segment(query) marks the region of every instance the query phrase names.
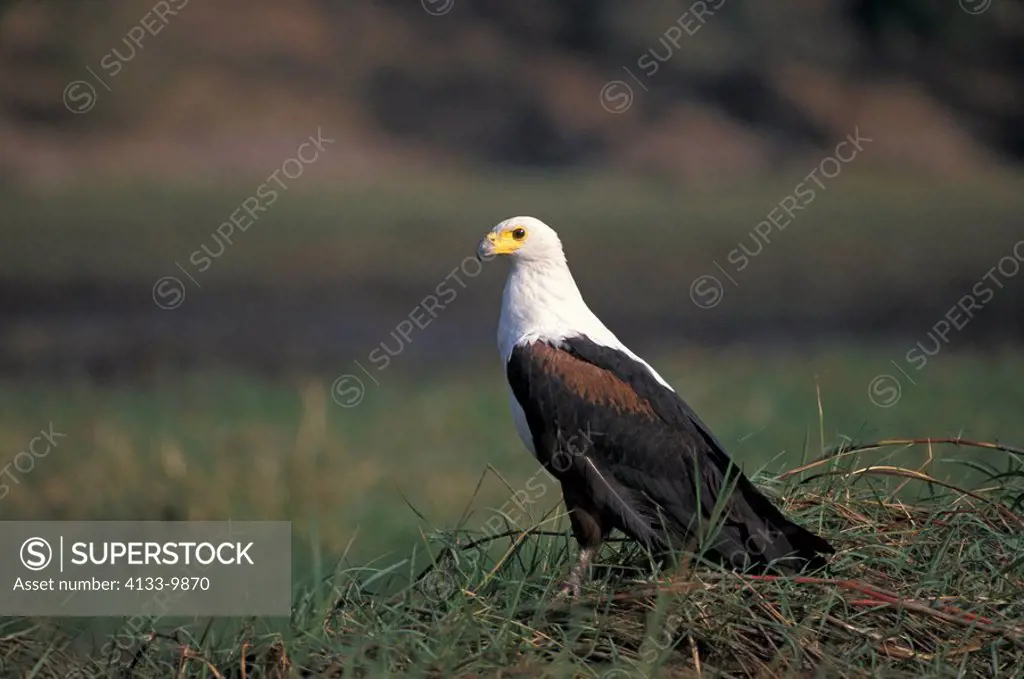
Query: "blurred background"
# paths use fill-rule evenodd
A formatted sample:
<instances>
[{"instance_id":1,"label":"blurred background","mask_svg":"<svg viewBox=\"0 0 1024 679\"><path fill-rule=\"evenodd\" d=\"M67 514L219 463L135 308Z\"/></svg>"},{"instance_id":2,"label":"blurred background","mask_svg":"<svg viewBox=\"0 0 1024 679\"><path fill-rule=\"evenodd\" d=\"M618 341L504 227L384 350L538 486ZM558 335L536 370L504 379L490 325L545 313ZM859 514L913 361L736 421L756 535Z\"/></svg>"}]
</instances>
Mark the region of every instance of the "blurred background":
<instances>
[{"instance_id":1,"label":"blurred background","mask_svg":"<svg viewBox=\"0 0 1024 679\"><path fill-rule=\"evenodd\" d=\"M87 2L3 0L0 4L0 362L0 515L6 519L289 519L314 552L360 560L409 550L432 527L479 526L498 513L514 524L530 523L558 503L557 487L517 508L509 499L539 470L514 434L495 337L505 262L476 263L475 243L496 222L519 213L540 217L559 231L586 300L627 345L657 366L751 471L787 469L837 443L900 436L945 436L1023 443L1024 312L1024 6L1012 0L858 0L764 4L723 0L612 3L604 0L381 0L353 4L323 0L184 0ZM954 449L928 468L938 477L962 479L968 470ZM922 460L897 450L894 463L915 466Z\"/></svg>"}]
</instances>

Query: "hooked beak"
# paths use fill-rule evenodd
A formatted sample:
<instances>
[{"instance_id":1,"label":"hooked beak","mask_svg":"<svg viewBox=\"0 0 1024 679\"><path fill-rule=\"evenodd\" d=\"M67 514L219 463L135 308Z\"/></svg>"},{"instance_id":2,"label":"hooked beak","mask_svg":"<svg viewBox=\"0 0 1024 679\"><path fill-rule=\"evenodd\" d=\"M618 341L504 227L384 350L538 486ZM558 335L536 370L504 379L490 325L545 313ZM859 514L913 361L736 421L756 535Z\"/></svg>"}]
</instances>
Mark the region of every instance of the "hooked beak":
<instances>
[{"instance_id":1,"label":"hooked beak","mask_svg":"<svg viewBox=\"0 0 1024 679\"><path fill-rule=\"evenodd\" d=\"M489 232L479 243L477 249L477 258L482 261L488 261L498 254L496 247L498 238L493 232Z\"/></svg>"},{"instance_id":2,"label":"hooked beak","mask_svg":"<svg viewBox=\"0 0 1024 679\"><path fill-rule=\"evenodd\" d=\"M508 255L514 253L520 248L522 243L512 238L511 231L505 230L499 233L489 232L480 242L477 249L478 258L484 261L488 261L498 255Z\"/></svg>"}]
</instances>

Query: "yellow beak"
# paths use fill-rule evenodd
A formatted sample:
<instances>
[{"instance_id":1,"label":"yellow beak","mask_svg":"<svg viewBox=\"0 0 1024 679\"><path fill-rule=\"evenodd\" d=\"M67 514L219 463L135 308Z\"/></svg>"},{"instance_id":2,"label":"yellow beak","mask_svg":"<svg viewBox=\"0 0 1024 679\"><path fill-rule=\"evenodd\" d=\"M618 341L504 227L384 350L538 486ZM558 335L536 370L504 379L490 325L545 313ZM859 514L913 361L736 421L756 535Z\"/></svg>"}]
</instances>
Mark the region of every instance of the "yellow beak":
<instances>
[{"instance_id":1,"label":"yellow beak","mask_svg":"<svg viewBox=\"0 0 1024 679\"><path fill-rule=\"evenodd\" d=\"M500 233L496 233L492 231L488 233L478 246L478 256L482 259L487 259L499 255L505 255L513 253L521 246L521 242L512 238L511 231L504 231Z\"/></svg>"}]
</instances>

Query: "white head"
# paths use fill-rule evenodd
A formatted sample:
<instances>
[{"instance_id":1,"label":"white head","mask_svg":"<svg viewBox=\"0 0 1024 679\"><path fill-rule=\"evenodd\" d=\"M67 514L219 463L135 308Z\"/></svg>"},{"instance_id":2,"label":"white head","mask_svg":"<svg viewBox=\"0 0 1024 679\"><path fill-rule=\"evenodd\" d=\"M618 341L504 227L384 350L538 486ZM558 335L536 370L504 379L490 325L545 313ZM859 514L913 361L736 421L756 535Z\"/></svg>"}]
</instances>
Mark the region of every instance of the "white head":
<instances>
[{"instance_id":1,"label":"white head","mask_svg":"<svg viewBox=\"0 0 1024 679\"><path fill-rule=\"evenodd\" d=\"M520 216L504 220L495 226L481 241L478 247L478 253L481 258L490 258L498 255L509 256L514 265L530 263L542 267L546 264L564 265L566 261L561 242L556 232L539 219L527 216Z\"/></svg>"},{"instance_id":2,"label":"white head","mask_svg":"<svg viewBox=\"0 0 1024 679\"><path fill-rule=\"evenodd\" d=\"M503 297L498 336L500 352L506 361L515 343L540 339L556 342L565 337L578 334L610 334L586 305L569 270L560 240L554 230L535 217L521 216L504 220L487 233L478 246L478 254L483 260L506 255L512 262Z\"/></svg>"},{"instance_id":3,"label":"white head","mask_svg":"<svg viewBox=\"0 0 1024 679\"><path fill-rule=\"evenodd\" d=\"M595 343L620 350L647 367L659 382L671 389L667 383L645 362L623 345L589 308L584 301L568 267L560 239L554 230L537 218L522 216L504 220L491 229L478 245L478 255L485 260L501 255L510 257L512 265L504 291L498 333L499 352L506 363L515 344L544 339L556 346L565 338L585 335Z\"/></svg>"}]
</instances>

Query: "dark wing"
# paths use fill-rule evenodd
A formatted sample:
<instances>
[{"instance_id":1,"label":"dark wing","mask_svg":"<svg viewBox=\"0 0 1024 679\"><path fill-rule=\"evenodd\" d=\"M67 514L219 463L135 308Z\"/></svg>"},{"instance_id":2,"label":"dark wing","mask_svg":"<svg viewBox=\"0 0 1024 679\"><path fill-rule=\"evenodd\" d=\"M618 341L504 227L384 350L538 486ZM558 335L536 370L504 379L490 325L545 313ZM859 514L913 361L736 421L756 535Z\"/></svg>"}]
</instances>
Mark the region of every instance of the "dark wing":
<instances>
[{"instance_id":1,"label":"dark wing","mask_svg":"<svg viewBox=\"0 0 1024 679\"><path fill-rule=\"evenodd\" d=\"M764 564L791 555L804 562L822 563L816 552L832 552L829 543L787 520L748 480L725 453L724 448L679 396L656 380L646 367L621 351L599 345L582 336L565 340L561 349L540 341L515 347L506 369L512 390L526 416L539 460L564 484L584 489L591 499L624 532L650 546L687 546L686 540L704 533L712 522L718 525L709 551L734 566Z\"/></svg>"}]
</instances>

